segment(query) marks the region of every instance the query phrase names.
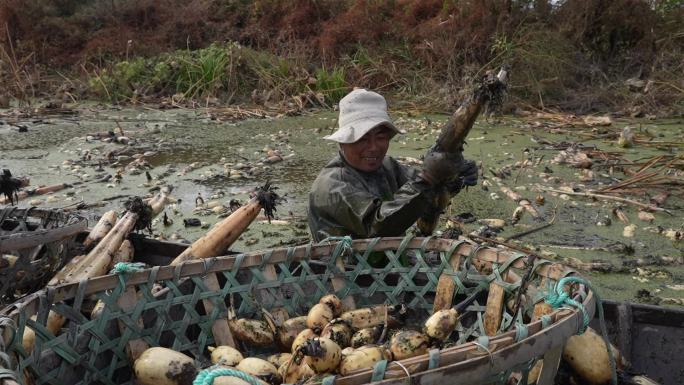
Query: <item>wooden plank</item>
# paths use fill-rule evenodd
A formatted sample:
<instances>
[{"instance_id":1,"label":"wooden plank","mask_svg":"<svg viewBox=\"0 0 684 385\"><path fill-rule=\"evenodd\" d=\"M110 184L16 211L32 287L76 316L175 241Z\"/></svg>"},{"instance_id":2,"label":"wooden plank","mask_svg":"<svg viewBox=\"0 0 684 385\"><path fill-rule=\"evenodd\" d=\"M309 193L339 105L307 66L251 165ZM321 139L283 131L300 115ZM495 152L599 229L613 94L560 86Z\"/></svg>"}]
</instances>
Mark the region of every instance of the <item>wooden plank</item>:
<instances>
[{"instance_id":1,"label":"wooden plank","mask_svg":"<svg viewBox=\"0 0 684 385\"><path fill-rule=\"evenodd\" d=\"M442 310L451 308L456 287L456 284L451 274L446 274L443 271L439 278L436 288L435 298L433 304L433 313ZM452 271L455 273L459 271L461 263L461 254L454 252L451 256L449 262Z\"/></svg>"},{"instance_id":2,"label":"wooden plank","mask_svg":"<svg viewBox=\"0 0 684 385\"><path fill-rule=\"evenodd\" d=\"M534 305L533 312L532 321L536 321L540 319L545 315L549 315L553 313L553 309L551 305L542 300ZM538 360L535 364L529 375L528 379L528 383L537 383L542 372L544 360ZM546 286L545 287L546 283L549 278L543 277L540 284L540 288L543 290Z\"/></svg>"},{"instance_id":3,"label":"wooden plank","mask_svg":"<svg viewBox=\"0 0 684 385\"><path fill-rule=\"evenodd\" d=\"M490 282L488 296L483 322L486 335L491 336L498 334L502 319L505 296L505 288L496 282ZM508 273L507 271L502 274L504 281L507 277Z\"/></svg>"},{"instance_id":4,"label":"wooden plank","mask_svg":"<svg viewBox=\"0 0 684 385\"><path fill-rule=\"evenodd\" d=\"M341 290L346 286L346 282L345 278L335 277L331 278L333 289L337 292ZM356 309L354 298L350 295L349 295L341 299L345 310L351 310ZM344 260L342 256L339 256L336 261L336 266L341 272L345 272Z\"/></svg>"},{"instance_id":5,"label":"wooden plank","mask_svg":"<svg viewBox=\"0 0 684 385\"><path fill-rule=\"evenodd\" d=\"M135 286L128 286L117 300L118 306L125 312L132 312L138 301L137 290ZM112 258L108 270L112 269L117 261L127 263L132 261L135 253L134 247L130 241L126 238L122 243L118 250ZM142 339L133 339L128 342L125 349L132 363L150 346ZM121 335L123 335L127 327L124 322L119 321L118 324ZM141 331L144 327L142 317L135 322Z\"/></svg>"},{"instance_id":6,"label":"wooden plank","mask_svg":"<svg viewBox=\"0 0 684 385\"><path fill-rule=\"evenodd\" d=\"M277 325L282 325L289 317L287 309L283 307L273 307L270 311L274 318ZM262 270L262 274L267 281L277 281L277 273L274 264L265 264ZM280 302L283 298L280 292L278 290L275 294L276 303ZM263 291L259 293L261 302L263 301L264 295Z\"/></svg>"},{"instance_id":7,"label":"wooden plank","mask_svg":"<svg viewBox=\"0 0 684 385\"><path fill-rule=\"evenodd\" d=\"M128 287L117 300L117 304L123 311L128 312L134 309L138 301L136 287ZM132 363L150 346L142 339L134 339L127 342L126 351ZM124 322L120 321L118 323L121 334L123 335L127 328ZM144 326L142 319L138 319L137 324L142 330Z\"/></svg>"},{"instance_id":8,"label":"wooden plank","mask_svg":"<svg viewBox=\"0 0 684 385\"><path fill-rule=\"evenodd\" d=\"M549 350L544 354L542 367L537 381L537 385L553 385L560 361L562 354L563 349L563 345L560 345Z\"/></svg>"},{"instance_id":9,"label":"wooden plank","mask_svg":"<svg viewBox=\"0 0 684 385\"><path fill-rule=\"evenodd\" d=\"M622 302L617 307L617 315L618 333L617 344L624 359L628 362L632 362L632 329L633 327L631 305L627 302Z\"/></svg>"},{"instance_id":10,"label":"wooden plank","mask_svg":"<svg viewBox=\"0 0 684 385\"><path fill-rule=\"evenodd\" d=\"M219 318L212 324L212 331L216 346L225 345L233 347L236 347L235 341L230 330L227 319L225 318ZM212 291L218 291L221 289L217 277L215 273L210 273L205 276L203 280L208 289ZM211 313L214 309L214 305L211 300L207 299L202 301L207 314Z\"/></svg>"},{"instance_id":11,"label":"wooden plank","mask_svg":"<svg viewBox=\"0 0 684 385\"><path fill-rule=\"evenodd\" d=\"M489 285L485 313L483 317L483 322L486 335L493 336L497 334L501 325L503 312L505 304L505 291L504 287L496 282L491 282ZM488 248L480 248L471 260L476 269L482 274L490 274L493 270L494 264L501 264L507 261L511 257L504 249L496 249L497 252L493 255L487 255L487 259L483 258ZM510 274L508 270L501 272L501 278L507 283L510 279Z\"/></svg>"},{"instance_id":12,"label":"wooden plank","mask_svg":"<svg viewBox=\"0 0 684 385\"><path fill-rule=\"evenodd\" d=\"M5 252L24 249L51 242L59 241L75 235L85 229L87 225L86 221L80 221L80 222L55 229L44 229L28 232L24 232L1 236L0 239L0 252Z\"/></svg>"}]
</instances>

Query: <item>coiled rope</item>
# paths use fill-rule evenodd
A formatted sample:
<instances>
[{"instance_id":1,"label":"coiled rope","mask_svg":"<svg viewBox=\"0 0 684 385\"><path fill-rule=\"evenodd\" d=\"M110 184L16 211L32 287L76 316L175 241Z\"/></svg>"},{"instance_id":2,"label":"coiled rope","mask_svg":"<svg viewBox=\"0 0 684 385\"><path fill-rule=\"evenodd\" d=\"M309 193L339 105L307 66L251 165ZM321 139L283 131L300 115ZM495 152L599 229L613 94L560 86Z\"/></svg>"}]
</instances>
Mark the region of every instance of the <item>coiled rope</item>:
<instances>
[{"instance_id":1,"label":"coiled rope","mask_svg":"<svg viewBox=\"0 0 684 385\"><path fill-rule=\"evenodd\" d=\"M580 309L583 315L583 323L578 334L583 334L588 326L590 321L586 309L583 304L571 298L569 293L564 290L565 285L575 283L582 284L589 288L596 298L596 304L601 332L608 354L611 368L611 384L617 385L617 378L615 357L611 348L605 321L602 301L598 293L587 280L577 276L568 276L558 281L553 291L549 292L546 296L545 301L551 305L554 309L567 305Z\"/></svg>"},{"instance_id":2,"label":"coiled rope","mask_svg":"<svg viewBox=\"0 0 684 385\"><path fill-rule=\"evenodd\" d=\"M252 385L263 385L263 382L248 374L241 371L235 369L223 368L216 368L214 369L210 368L204 370L199 373L193 381L192 385L212 385L215 378L223 376L229 376L236 377L249 383Z\"/></svg>"}]
</instances>

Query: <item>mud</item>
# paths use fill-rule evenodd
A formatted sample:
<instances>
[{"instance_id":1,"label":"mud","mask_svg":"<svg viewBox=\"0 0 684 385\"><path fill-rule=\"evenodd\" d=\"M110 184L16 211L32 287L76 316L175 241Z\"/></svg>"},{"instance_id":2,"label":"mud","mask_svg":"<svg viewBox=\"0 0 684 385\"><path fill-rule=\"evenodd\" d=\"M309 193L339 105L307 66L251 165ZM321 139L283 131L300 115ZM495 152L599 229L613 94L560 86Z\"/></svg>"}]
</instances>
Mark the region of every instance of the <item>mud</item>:
<instances>
[{"instance_id":1,"label":"mud","mask_svg":"<svg viewBox=\"0 0 684 385\"><path fill-rule=\"evenodd\" d=\"M102 204L88 211L93 225L98 215L112 208L120 210L129 197L145 195L165 184L174 187L171 195L180 201L166 207L167 223L160 217L152 222L154 237L191 241L206 233L207 228L229 214L231 204L248 201L250 191L270 180L282 199L270 224L261 216L232 248L236 250L257 250L286 244L307 242L306 207L308 190L319 169L336 153L336 146L321 139L335 127L335 112L318 112L303 116L218 123L201 110L110 109L95 105L81 105L76 116L12 118L12 123L27 126L27 132L18 132L16 126L0 125L0 168L9 168L15 176L30 176L32 187L66 182L74 186L48 195L27 197L20 202L20 206L72 207L79 201ZM482 229L482 219L505 219L497 236L506 238L548 222L556 211L553 225L519 238L519 243L551 258L575 258L582 262L603 262L609 272L583 271L597 287L603 297L634 300L639 290L645 289L659 297L680 298L684 295L677 284L684 280L684 266L680 263L637 267L623 261L665 257L682 260L684 242L669 239L662 230L683 228L681 186L674 186L665 205L673 215L654 211L653 222L642 221L635 206L620 204L630 223L636 225L633 238L622 236L626 225L612 214L618 203L547 192L543 188L557 189L567 185L583 191L597 189L627 178L616 165L613 171L598 163L592 167L593 179L589 180L585 171L551 161L561 150L545 143L579 142L585 148L599 149L629 161L644 161L656 155L682 156L684 145L658 147L638 145L621 149L613 138L589 139L572 130L551 132L545 124L532 124L528 118L508 117L495 121L479 120L470 134L464 156L479 162L483 173L479 185L461 192L452 202L444 218L471 212L475 220L460 226L465 233ZM394 140L389 153L411 165L434 141L447 116L394 113L398 126L408 132ZM658 141L683 142L681 121L619 120L613 122L612 129L628 126L654 135ZM533 203L543 217L536 221L527 212L513 225L511 219L517 205L502 193L499 184L505 185ZM96 133L121 130L130 141L126 144L103 141ZM644 195L623 195L644 202L657 191L646 190ZM200 226L186 227L183 220L198 218ZM522 169L514 165L524 159L531 160ZM443 232L449 224L443 219L438 229ZM673 169L673 177L681 176L681 170ZM654 268L666 274L648 274ZM10 120L6 113L0 120ZM195 207L201 200L205 207Z\"/></svg>"}]
</instances>

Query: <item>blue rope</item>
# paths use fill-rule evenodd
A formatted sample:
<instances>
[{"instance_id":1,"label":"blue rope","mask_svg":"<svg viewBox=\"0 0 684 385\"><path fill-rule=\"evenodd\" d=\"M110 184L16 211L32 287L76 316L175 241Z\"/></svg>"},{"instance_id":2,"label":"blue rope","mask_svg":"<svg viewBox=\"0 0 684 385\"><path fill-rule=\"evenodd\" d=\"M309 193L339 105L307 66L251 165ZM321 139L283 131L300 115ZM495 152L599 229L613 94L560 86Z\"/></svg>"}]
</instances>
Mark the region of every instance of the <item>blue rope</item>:
<instances>
[{"instance_id":1,"label":"blue rope","mask_svg":"<svg viewBox=\"0 0 684 385\"><path fill-rule=\"evenodd\" d=\"M573 276L563 278L559 281L557 283L553 291L549 292L546 296L545 301L551 305L555 309L565 305L569 305L580 309L583 315L583 324L579 331L579 334L583 334L589 324L590 320L586 310L583 304L571 298L569 293L564 290L564 285L568 283L577 283L584 284L588 286L588 282L582 278Z\"/></svg>"},{"instance_id":2,"label":"blue rope","mask_svg":"<svg viewBox=\"0 0 684 385\"><path fill-rule=\"evenodd\" d=\"M319 242L319 245L324 244L324 243L329 244L333 242L339 242L335 247L331 255L332 256L337 257L344 254L346 252L353 252L352 244L353 240L352 240L351 236L327 236L326 238ZM335 262L335 258L330 258L329 263L334 264Z\"/></svg>"},{"instance_id":3,"label":"blue rope","mask_svg":"<svg viewBox=\"0 0 684 385\"><path fill-rule=\"evenodd\" d=\"M204 370L199 373L193 381L192 385L212 385L215 378L223 376L229 376L236 377L245 381L253 385L263 385L263 382L248 374L241 371L235 369L223 368L218 368L214 369L210 368Z\"/></svg>"},{"instance_id":4,"label":"blue rope","mask_svg":"<svg viewBox=\"0 0 684 385\"><path fill-rule=\"evenodd\" d=\"M617 385L616 363L614 355L610 346L604 315L602 300L596 291L587 280L577 276L569 276L559 280L556 284L555 289L546 295L545 301L551 305L555 309L567 304L580 309L583 314L583 324L578 334L583 334L588 326L590 321L585 307L579 302L570 298L570 296L564 289L565 284L577 283L582 284L589 288L596 298L596 304L601 332L608 353L611 370L611 384Z\"/></svg>"},{"instance_id":5,"label":"blue rope","mask_svg":"<svg viewBox=\"0 0 684 385\"><path fill-rule=\"evenodd\" d=\"M143 270L145 268L145 264L141 262L117 262L113 268L110 273L113 274L124 274L136 272Z\"/></svg>"},{"instance_id":6,"label":"blue rope","mask_svg":"<svg viewBox=\"0 0 684 385\"><path fill-rule=\"evenodd\" d=\"M515 331L516 331L515 340L517 342L519 342L524 339L528 337L529 331L528 326L523 323L518 323L517 321Z\"/></svg>"},{"instance_id":7,"label":"blue rope","mask_svg":"<svg viewBox=\"0 0 684 385\"><path fill-rule=\"evenodd\" d=\"M351 236L329 236L319 242L319 244L335 242L341 242L343 247L346 248L351 248L353 240L352 240Z\"/></svg>"}]
</instances>

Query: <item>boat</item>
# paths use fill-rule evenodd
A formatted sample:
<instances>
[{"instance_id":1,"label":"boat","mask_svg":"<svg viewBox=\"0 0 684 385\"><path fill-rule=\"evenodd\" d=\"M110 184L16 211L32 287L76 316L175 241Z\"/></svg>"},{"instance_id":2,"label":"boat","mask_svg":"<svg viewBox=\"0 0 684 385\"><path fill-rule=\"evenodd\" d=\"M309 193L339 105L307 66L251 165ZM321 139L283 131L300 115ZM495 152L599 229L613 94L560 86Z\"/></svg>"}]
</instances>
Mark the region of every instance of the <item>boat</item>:
<instances>
[{"instance_id":1,"label":"boat","mask_svg":"<svg viewBox=\"0 0 684 385\"><path fill-rule=\"evenodd\" d=\"M43 288L55 272L68 260L73 257L72 246L74 239L87 228L87 222L85 218L73 213L34 208L20 208L13 206L0 208L0 305L11 303L19 297Z\"/></svg>"},{"instance_id":2,"label":"boat","mask_svg":"<svg viewBox=\"0 0 684 385\"><path fill-rule=\"evenodd\" d=\"M684 354L684 345L680 343L684 340L684 309L608 300L603 302L606 324L611 341L619 348L629 365L625 372L629 375L643 375L660 385L684 384L684 369L679 365ZM185 243L147 238L142 234L131 233L128 238L135 248L135 260L153 266L166 266L189 246ZM77 243L87 237L89 230L83 230L76 238ZM595 318L592 322L592 327L596 330L600 330L599 320ZM236 254L236 252L229 252L226 254Z\"/></svg>"},{"instance_id":3,"label":"boat","mask_svg":"<svg viewBox=\"0 0 684 385\"><path fill-rule=\"evenodd\" d=\"M684 309L627 302L623 301L604 300L603 305L606 325L612 342L616 345L629 365L627 372L639 375L643 375L662 385L675 385L684 384L684 366L682 365L684 358ZM599 331L599 321L596 317L592 322L592 327Z\"/></svg>"},{"instance_id":4,"label":"boat","mask_svg":"<svg viewBox=\"0 0 684 385\"><path fill-rule=\"evenodd\" d=\"M410 235L406 237L352 240L347 238L311 245L278 248L188 261L182 264L139 270L120 268L117 273L59 285L30 294L0 311L14 325L15 337L3 333L6 353L12 358L10 370L25 382L90 384L94 383L133 384L132 363L150 346L168 347L192 357L196 369L209 368L205 352L209 346L223 345L236 346L235 340L245 343L245 335L230 331L229 317L250 318L263 309L289 317L307 312L324 296L334 291L349 311L361 311L360 316L350 316L356 328L389 322L387 317L415 314L420 325L439 306L451 320L445 334L430 326L433 350L425 346L413 354L398 360L384 348L376 347L378 356L358 367L341 368L335 383L342 385L360 385L385 379L386 384L404 384L408 375L419 384L432 385L458 374L465 384L487 383L521 376L530 371L540 357L549 364L537 372L542 385L551 384L563 343L581 327L583 315L579 309L541 307L538 317L525 322L506 316L514 304L505 304L503 279L490 278L494 274L520 281L519 271L529 271L530 280L564 280L576 303L582 303L590 318L594 313L595 297L579 275L563 265L527 257L521 253L484 246L467 239L418 238ZM172 257L165 252L186 248L172 243L133 239L139 245L135 255L142 256L146 247L155 250L150 260L158 261ZM368 253L383 253L391 263L375 269L368 266ZM468 315L457 324L464 328L447 340L457 326L456 316L461 311ZM425 252L443 255L439 264L429 263ZM240 349L248 355L260 354L257 348L248 344ZM463 289L457 290L451 274L462 276ZM367 286L356 281L361 276L368 276L374 283ZM400 264L410 256L417 258L411 265ZM461 275L460 266L469 266ZM451 299L459 302L452 309ZM385 316L377 310L385 308Z\"/></svg>"},{"instance_id":5,"label":"boat","mask_svg":"<svg viewBox=\"0 0 684 385\"><path fill-rule=\"evenodd\" d=\"M623 301L604 300L603 305L606 325L612 342L619 348L624 358L629 364L627 371L635 375L644 375L662 385L675 385L684 384L684 367L680 366L684 354L684 308L667 307ZM136 260L151 265L166 265L189 246L179 242L154 240L138 234L131 234L129 238L133 244L137 254ZM600 330L599 318L595 317L590 325L596 330ZM78 238L88 236L86 231Z\"/></svg>"}]
</instances>

